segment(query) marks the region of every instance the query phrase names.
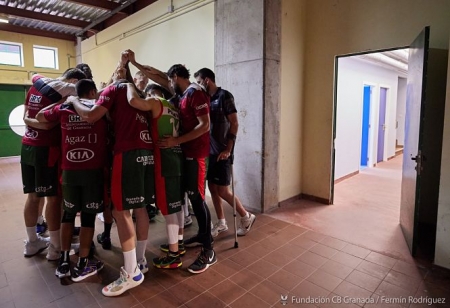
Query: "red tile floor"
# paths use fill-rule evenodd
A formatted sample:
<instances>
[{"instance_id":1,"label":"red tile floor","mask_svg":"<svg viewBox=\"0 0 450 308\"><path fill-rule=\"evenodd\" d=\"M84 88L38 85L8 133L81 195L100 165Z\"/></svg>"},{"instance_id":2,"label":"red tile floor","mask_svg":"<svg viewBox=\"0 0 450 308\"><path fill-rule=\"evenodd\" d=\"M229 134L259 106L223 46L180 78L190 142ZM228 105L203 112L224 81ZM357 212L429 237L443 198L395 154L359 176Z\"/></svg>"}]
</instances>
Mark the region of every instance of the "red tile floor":
<instances>
[{"instance_id":1,"label":"red tile floor","mask_svg":"<svg viewBox=\"0 0 450 308\"><path fill-rule=\"evenodd\" d=\"M115 226L113 226L113 250L105 251L98 245L97 256L107 264L99 274L79 283L57 279L54 275L56 264L46 261L44 253L28 259L23 257L23 241L25 237L22 214L25 197L21 192L20 166L17 158L0 159L0 218L2 234L0 241L0 307L78 307L272 307L290 306L295 307L382 307L450 307L450 276L447 271L427 264L418 265L410 256L398 228L398 193L390 191L375 197L369 192L358 191L354 186L367 187L366 180L378 187L398 187L399 177L394 165L399 164L397 158L336 185L335 205L324 206L301 199L268 214L259 214L252 230L247 236L238 238L239 248L234 249L234 234L231 211L227 211L230 230L216 238L215 248L220 261L203 274L192 275L185 269L195 258L199 250L191 248L183 259L183 268L175 270L159 270L151 268L142 284L117 298L106 298L101 293L101 287L119 276L118 269L123 263ZM164 219L160 215L150 227L148 248L146 253L148 261L159 254L158 245L165 242ZM442 300L443 304L429 305L417 302ZM195 224L186 230L187 235L195 233ZM96 226L101 232L103 224L98 220Z\"/></svg>"}]
</instances>

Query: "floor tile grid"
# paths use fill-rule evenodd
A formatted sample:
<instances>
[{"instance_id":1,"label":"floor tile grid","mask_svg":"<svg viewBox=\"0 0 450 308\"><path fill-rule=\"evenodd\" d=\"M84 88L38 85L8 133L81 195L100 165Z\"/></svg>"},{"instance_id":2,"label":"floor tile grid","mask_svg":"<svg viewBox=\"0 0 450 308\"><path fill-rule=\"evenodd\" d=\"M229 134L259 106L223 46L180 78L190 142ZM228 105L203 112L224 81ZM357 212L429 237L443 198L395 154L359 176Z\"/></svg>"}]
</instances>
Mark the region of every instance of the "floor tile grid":
<instances>
[{"instance_id":1,"label":"floor tile grid","mask_svg":"<svg viewBox=\"0 0 450 308\"><path fill-rule=\"evenodd\" d=\"M219 264L225 260L230 260L231 262L240 261L236 258L238 254L251 254L248 252L259 246L266 246L269 252L262 256L256 258L252 254L253 262L249 262L245 265L241 264L240 272L250 271L254 274L260 277L260 282L256 284L251 287L242 295L229 303L231 306L235 302L239 300L240 297L245 296L246 293L252 293L252 295L256 295L253 293L258 293L257 290L258 290L257 286L259 286L266 282L273 282L269 279L278 272L282 270L289 270L290 263L283 267L277 266L277 270L272 273L272 274L265 278L260 275L264 272L260 270L252 271L251 266L259 262L272 252L276 252L280 248L284 246L295 245L296 241L300 239L308 239L316 243L311 246L296 258L290 262L293 263L300 258L306 252L314 254L318 257L326 258L326 257L318 255L311 251L315 251L315 247L320 247L321 242L327 242L328 238L319 235L311 231L301 230L304 232L300 234L291 239L285 244L280 244L278 245L270 241L275 238L281 233L289 227L289 223L281 228L269 235L264 239L262 239L254 243L247 247L244 246L245 243L251 236L239 238L238 242L241 244L240 248L236 249L233 248L233 253L229 254L230 255L220 253L220 250L227 246L229 246L234 242L234 238L230 240L231 239L216 239L218 246L217 250L218 250ZM305 277L300 277L297 283L290 289L294 289L298 287L305 279L313 284L316 282L314 281L309 281L312 276L320 270L318 266L310 274ZM188 276L184 279L180 280L177 284L173 284L170 288L175 287L179 284L185 282L189 282L191 279L194 284L197 279L201 279L201 275L194 276ZM213 285L211 288L205 288L203 292L194 297L184 304L189 306L189 302L195 302L199 296L200 298L205 294L210 294L208 291L214 287ZM260 233L263 232L262 229L272 226L270 222L269 223L260 225L255 227L252 231L256 233L258 229ZM348 247L351 247L351 251L355 254L359 254L356 251L355 246L351 244L347 244L340 249L343 250L348 250ZM237 273L225 279L233 283L233 278ZM290 294L288 290L282 289L283 295ZM327 297L334 289L332 290L327 290ZM265 301L266 304L271 305L276 305L276 303L270 303ZM170 289L163 286L164 290L162 293ZM154 295L155 297L163 295L159 293ZM151 302L152 302L152 297L145 301ZM158 280L158 275L156 275L156 280ZM320 284L316 286L321 288ZM338 295L345 295L345 291L344 293ZM96 294L92 293L95 298ZM268 244L264 242L272 243L268 245ZM234 256L236 260L232 260ZM214 266L210 269L214 270ZM375 292L370 295L377 294ZM258 216L263 217L263 214ZM369 256L370 252L366 254ZM275 299L277 302L278 300L276 297ZM334 247L329 249L335 249ZM320 251L319 253L325 253ZM136 299L137 303L139 301ZM360 260L363 262L363 259ZM326 245L322 245L326 247ZM143 304L145 304L144 300ZM226 304L222 302L224 305ZM332 257L333 255L329 256ZM132 294L134 293L130 292Z\"/></svg>"},{"instance_id":2,"label":"floor tile grid","mask_svg":"<svg viewBox=\"0 0 450 308\"><path fill-rule=\"evenodd\" d=\"M399 260L395 262L395 259L372 252L369 250L350 244L347 244L341 248L341 250L349 252L349 254L357 258L363 257L370 260L361 259L360 258L361 262L365 262L365 264L369 265L369 269L360 266L353 271L368 275L373 278L382 278L379 283L380 284L384 282L386 287L397 289L400 291L397 295L396 293L390 294L393 296L398 295L402 295L406 294L412 296L416 294L418 285L408 293L401 288L386 281L387 273L388 272L402 273L396 272L389 268L395 266L393 264L389 267L377 264L382 262L372 263L373 259L373 254L376 254L382 257L386 258L387 261L394 261L395 263L400 262L404 262ZM308 231L304 233L291 240L286 244L290 245L298 238L306 238L314 240L314 239L315 238L309 235L315 233L311 231ZM319 246L324 239L329 239L329 237L319 237L315 239L317 240L316 244L310 247L307 251L309 252L314 251L314 248ZM385 292L387 290L378 288L370 293L367 293L371 296L384 295L384 293L389 294ZM254 247L262 244L260 240L259 242L255 243L249 247L245 248L243 251L251 250ZM250 268L254 264L263 258L255 259L254 263L247 264L245 268L241 269L244 270ZM318 267L315 272L303 278L307 280L314 275L314 273L320 270ZM382 270L378 272L376 270L371 272L370 267L374 267ZM268 238L276 236L279 231L280 232L284 229L280 229L277 233L271 234ZM257 287L255 286L248 291L252 292ZM299 280L296 286L300 285L303 280ZM269 280L270 276L267 278L263 278L263 281ZM289 268L289 264L287 264L285 268ZM279 268L278 271L285 269L283 268ZM233 276L227 279L232 280ZM346 296L345 291L342 295ZM301 258L300 254L297 259ZM334 291L334 289L331 289L330 292ZM261 229L265 226L260 226ZM294 259L291 263L296 261ZM355 287L359 288L358 286L354 285ZM339 287L337 285L336 289Z\"/></svg>"}]
</instances>

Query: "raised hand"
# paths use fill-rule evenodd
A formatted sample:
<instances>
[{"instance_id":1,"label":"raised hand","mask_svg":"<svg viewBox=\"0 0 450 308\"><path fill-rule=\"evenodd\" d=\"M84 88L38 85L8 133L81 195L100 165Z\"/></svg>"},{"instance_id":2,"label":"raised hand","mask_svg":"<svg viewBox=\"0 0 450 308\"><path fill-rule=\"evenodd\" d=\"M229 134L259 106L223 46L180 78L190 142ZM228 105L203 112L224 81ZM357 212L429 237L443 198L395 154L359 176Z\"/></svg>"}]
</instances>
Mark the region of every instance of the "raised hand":
<instances>
[{"instance_id":1,"label":"raised hand","mask_svg":"<svg viewBox=\"0 0 450 308\"><path fill-rule=\"evenodd\" d=\"M121 53L120 64L123 68L127 63L129 60L128 52L126 51L124 51Z\"/></svg>"},{"instance_id":2,"label":"raised hand","mask_svg":"<svg viewBox=\"0 0 450 308\"><path fill-rule=\"evenodd\" d=\"M128 55L128 59L131 63L135 63L136 61L135 57L135 53L132 50L128 49L127 48L126 52Z\"/></svg>"}]
</instances>

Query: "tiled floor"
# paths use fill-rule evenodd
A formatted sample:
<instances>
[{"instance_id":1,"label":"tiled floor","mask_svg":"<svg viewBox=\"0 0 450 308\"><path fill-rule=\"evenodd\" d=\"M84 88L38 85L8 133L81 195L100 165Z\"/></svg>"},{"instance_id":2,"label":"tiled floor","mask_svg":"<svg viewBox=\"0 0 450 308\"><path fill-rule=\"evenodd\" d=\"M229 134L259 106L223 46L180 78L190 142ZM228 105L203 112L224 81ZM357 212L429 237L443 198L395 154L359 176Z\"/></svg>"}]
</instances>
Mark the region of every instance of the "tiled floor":
<instances>
[{"instance_id":1,"label":"tiled floor","mask_svg":"<svg viewBox=\"0 0 450 308\"><path fill-rule=\"evenodd\" d=\"M379 253L379 246L370 244L370 236L362 244L360 234L351 237L352 229L348 228L341 232L328 228L320 228L322 222L326 227L325 207L317 205L304 206L302 202L278 210L268 215L258 215L253 229L247 236L239 238L239 248L235 250L232 217L228 217L230 230L216 239L215 247L219 261L205 273L193 276L185 268L195 259L198 249L190 249L183 259L183 268L175 270L158 270L151 268L142 284L138 287L117 298L106 298L101 293L102 286L118 277L118 268L123 262L115 229L112 230L114 247L112 251L105 251L99 246L97 250L98 257L106 262L105 268L100 274L80 283L73 283L69 280L59 280L54 276L55 264L46 261L44 253L29 259L23 257L23 240L25 236L22 214L25 197L21 192L20 170L17 158L0 159L0 218L2 234L0 241L0 307L189 307L275 307L288 306L331 307L335 306L350 307L366 306L405 307L429 306L425 304L410 304L409 295L416 301L421 300L444 299L445 303L435 307L450 307L450 280L446 271L430 267L415 265L411 258L403 257L403 248L388 247L387 252ZM157 217L157 221L151 224L146 259L159 255L158 246L164 242L165 231L162 217ZM303 214L317 222L290 222L285 216L298 217ZM195 225L186 230L188 235L195 233ZM97 227L102 231L102 224L98 220ZM397 302L387 305L386 300ZM383 241L381 236L374 243ZM388 245L396 245L395 240ZM338 299L345 303L337 304ZM309 300L315 303L303 303Z\"/></svg>"}]
</instances>

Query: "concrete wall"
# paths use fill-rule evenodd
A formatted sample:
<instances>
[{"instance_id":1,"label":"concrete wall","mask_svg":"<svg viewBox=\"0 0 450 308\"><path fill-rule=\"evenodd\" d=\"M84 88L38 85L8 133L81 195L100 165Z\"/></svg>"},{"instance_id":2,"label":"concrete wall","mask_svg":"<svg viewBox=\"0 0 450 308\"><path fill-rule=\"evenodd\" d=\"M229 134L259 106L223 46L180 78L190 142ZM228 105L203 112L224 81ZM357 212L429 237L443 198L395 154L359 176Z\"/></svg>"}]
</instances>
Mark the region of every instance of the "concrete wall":
<instances>
[{"instance_id":1,"label":"concrete wall","mask_svg":"<svg viewBox=\"0 0 450 308\"><path fill-rule=\"evenodd\" d=\"M91 65L95 82L105 81L109 79L122 51L126 49L132 49L136 54L137 62L153 66L163 71L167 71L171 65L178 63L185 64L192 74L202 67L214 68L214 1L174 0L175 13L168 13L167 8L170 4L170 0L160 0L90 38L83 41L81 45L82 61ZM131 65L132 74L138 71Z\"/></svg>"},{"instance_id":2,"label":"concrete wall","mask_svg":"<svg viewBox=\"0 0 450 308\"><path fill-rule=\"evenodd\" d=\"M59 77L67 68L75 66L75 47L74 42L69 41L23 34L4 31L0 31L0 41L6 41L16 43L21 43L23 48L23 56L24 66L22 67L4 65L0 65L0 83L5 84L31 84L30 77L36 72L41 73L46 76L54 78ZM52 69L34 68L33 45L37 45L58 48L58 53L59 69L57 70Z\"/></svg>"},{"instance_id":3,"label":"concrete wall","mask_svg":"<svg viewBox=\"0 0 450 308\"><path fill-rule=\"evenodd\" d=\"M362 123L363 105L363 91L364 85L371 85L372 89L372 96L370 112L369 147L369 157L368 166L372 166L376 163L378 146L379 109L380 87L388 88L386 104L386 111L385 150L384 161L395 155L396 126L397 90L398 74L394 71L365 62L352 57L343 57L338 59L337 102L336 118L335 161L335 180L360 170Z\"/></svg>"},{"instance_id":4,"label":"concrete wall","mask_svg":"<svg viewBox=\"0 0 450 308\"><path fill-rule=\"evenodd\" d=\"M303 98L304 80L303 76L305 63L304 62L306 8L306 1L302 0L282 0L282 7L281 36L281 98L280 131L280 156L279 201L283 201L290 198L297 196L301 193L302 183L302 146L303 106L304 102Z\"/></svg>"},{"instance_id":5,"label":"concrete wall","mask_svg":"<svg viewBox=\"0 0 450 308\"><path fill-rule=\"evenodd\" d=\"M330 197L333 117L333 94L334 56L370 50L376 50L404 46L408 46L426 25L431 25L431 47L438 48L448 48L450 25L448 14L450 10L450 1L444 0L399 0L395 1L385 0L347 0L343 1L331 0L306 1L307 14L306 55L305 61L306 65L305 75L304 120L302 163L302 192L311 195L328 200Z\"/></svg>"},{"instance_id":6,"label":"concrete wall","mask_svg":"<svg viewBox=\"0 0 450 308\"><path fill-rule=\"evenodd\" d=\"M279 87L280 77L279 73L281 17L281 1L275 0L218 0L216 4L215 17L216 21L215 38L215 62L216 78L221 85L232 92L235 98L239 115L240 126L235 150L236 156L235 164L236 192L245 206L256 211L263 211L278 206L279 164Z\"/></svg>"}]
</instances>

